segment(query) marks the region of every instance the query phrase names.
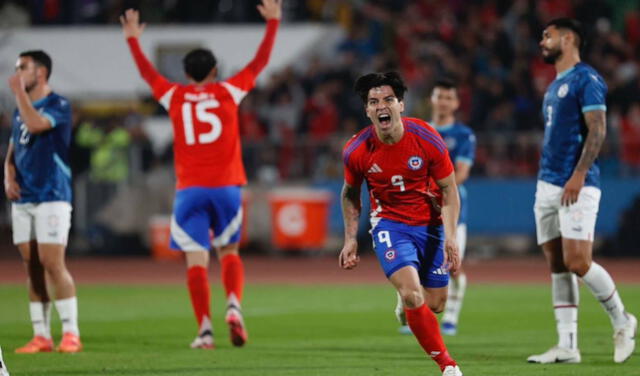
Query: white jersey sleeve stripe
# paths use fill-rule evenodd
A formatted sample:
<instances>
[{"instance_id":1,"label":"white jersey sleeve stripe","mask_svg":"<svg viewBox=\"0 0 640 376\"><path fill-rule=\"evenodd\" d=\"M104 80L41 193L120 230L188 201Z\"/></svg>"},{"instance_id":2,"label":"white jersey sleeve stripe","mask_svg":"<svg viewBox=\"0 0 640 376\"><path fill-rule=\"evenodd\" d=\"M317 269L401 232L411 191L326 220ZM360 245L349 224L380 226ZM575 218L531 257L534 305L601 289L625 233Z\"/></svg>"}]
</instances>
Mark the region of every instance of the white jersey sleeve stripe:
<instances>
[{"instance_id":1,"label":"white jersey sleeve stripe","mask_svg":"<svg viewBox=\"0 0 640 376\"><path fill-rule=\"evenodd\" d=\"M171 219L170 229L171 235L175 241L183 251L208 251L204 247L194 240L180 227L175 218L175 216L172 216Z\"/></svg>"},{"instance_id":2,"label":"white jersey sleeve stripe","mask_svg":"<svg viewBox=\"0 0 640 376\"><path fill-rule=\"evenodd\" d=\"M214 240L212 242L213 247L219 247L228 245L231 238L240 228L242 223L243 213L242 206L238 211L236 215L222 232L219 236L215 236Z\"/></svg>"},{"instance_id":3,"label":"white jersey sleeve stripe","mask_svg":"<svg viewBox=\"0 0 640 376\"><path fill-rule=\"evenodd\" d=\"M159 103L165 108L165 110L169 111L169 109L171 101L173 94L177 87L177 85L176 85L172 87L159 99Z\"/></svg>"},{"instance_id":4,"label":"white jersey sleeve stripe","mask_svg":"<svg viewBox=\"0 0 640 376\"><path fill-rule=\"evenodd\" d=\"M248 92L241 89L228 83L223 81L222 83L221 81L222 86L226 88L229 92L234 100L235 104L238 105L247 94Z\"/></svg>"}]
</instances>

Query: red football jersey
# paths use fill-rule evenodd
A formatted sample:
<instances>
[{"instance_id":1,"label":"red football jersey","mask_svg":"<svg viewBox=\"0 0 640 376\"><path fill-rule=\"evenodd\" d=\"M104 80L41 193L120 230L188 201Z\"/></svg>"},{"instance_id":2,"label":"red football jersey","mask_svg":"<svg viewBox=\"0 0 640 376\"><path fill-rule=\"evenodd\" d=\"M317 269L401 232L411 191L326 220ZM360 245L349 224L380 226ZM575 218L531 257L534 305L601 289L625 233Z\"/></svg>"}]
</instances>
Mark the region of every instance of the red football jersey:
<instances>
[{"instance_id":1,"label":"red football jersey","mask_svg":"<svg viewBox=\"0 0 640 376\"><path fill-rule=\"evenodd\" d=\"M454 170L446 145L436 130L427 123L419 119L402 117L404 132L400 141L391 145L385 144L378 139L373 124L359 132L347 143L343 151L345 182L352 186L359 186L366 180L370 196L372 221L376 218L385 218L411 225L440 225L442 221L439 208L433 206L439 188L435 185L435 181L449 176Z\"/></svg>"},{"instance_id":2,"label":"red football jersey","mask_svg":"<svg viewBox=\"0 0 640 376\"><path fill-rule=\"evenodd\" d=\"M246 184L247 180L242 160L238 121L238 106L246 94L254 87L256 78L267 63L273 46L279 20L269 20L264 38L254 58L245 68L229 79L204 85L185 85L170 82L158 73L141 51L137 38L128 38L129 47L141 74L150 86L154 97L168 112L173 126L174 136L174 155L178 189L196 186L205 187L214 187Z\"/></svg>"}]
</instances>

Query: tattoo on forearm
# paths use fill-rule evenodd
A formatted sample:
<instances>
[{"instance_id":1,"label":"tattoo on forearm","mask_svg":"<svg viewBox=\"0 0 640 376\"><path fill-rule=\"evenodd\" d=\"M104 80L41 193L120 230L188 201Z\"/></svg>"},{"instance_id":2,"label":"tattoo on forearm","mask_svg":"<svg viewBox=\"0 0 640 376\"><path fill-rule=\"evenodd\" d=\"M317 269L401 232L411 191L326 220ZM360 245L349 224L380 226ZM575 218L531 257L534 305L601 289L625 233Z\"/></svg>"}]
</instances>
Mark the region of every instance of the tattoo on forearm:
<instances>
[{"instance_id":1,"label":"tattoo on forearm","mask_svg":"<svg viewBox=\"0 0 640 376\"><path fill-rule=\"evenodd\" d=\"M346 185L342 189L342 205L343 217L345 224L345 237L350 238L355 238L356 234L361 210L360 195L360 190Z\"/></svg>"},{"instance_id":2,"label":"tattoo on forearm","mask_svg":"<svg viewBox=\"0 0 640 376\"><path fill-rule=\"evenodd\" d=\"M595 161L598 155L606 135L606 120L604 111L591 111L584 114L588 129L589 129L580 158L576 166L576 170L587 171Z\"/></svg>"}]
</instances>

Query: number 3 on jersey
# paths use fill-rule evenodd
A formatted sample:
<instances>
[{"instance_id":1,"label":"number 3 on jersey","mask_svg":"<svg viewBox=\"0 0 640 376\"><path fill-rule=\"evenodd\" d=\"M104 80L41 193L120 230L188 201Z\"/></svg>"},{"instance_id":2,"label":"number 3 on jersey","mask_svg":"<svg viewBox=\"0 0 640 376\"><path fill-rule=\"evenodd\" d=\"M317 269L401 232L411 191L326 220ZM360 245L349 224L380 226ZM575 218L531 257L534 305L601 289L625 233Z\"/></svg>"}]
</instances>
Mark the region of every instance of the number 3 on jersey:
<instances>
[{"instance_id":1,"label":"number 3 on jersey","mask_svg":"<svg viewBox=\"0 0 640 376\"><path fill-rule=\"evenodd\" d=\"M221 105L219 103L215 98L195 103L195 117L200 122L209 124L211 128L210 132L199 134L198 137L198 144L204 144L211 143L217 140L220 136L222 129L222 124L219 117L211 112L207 112L207 110L217 108ZM186 145L192 145L196 143L196 138L192 115L194 106L193 102L185 102L182 106L182 114L185 136Z\"/></svg>"}]
</instances>

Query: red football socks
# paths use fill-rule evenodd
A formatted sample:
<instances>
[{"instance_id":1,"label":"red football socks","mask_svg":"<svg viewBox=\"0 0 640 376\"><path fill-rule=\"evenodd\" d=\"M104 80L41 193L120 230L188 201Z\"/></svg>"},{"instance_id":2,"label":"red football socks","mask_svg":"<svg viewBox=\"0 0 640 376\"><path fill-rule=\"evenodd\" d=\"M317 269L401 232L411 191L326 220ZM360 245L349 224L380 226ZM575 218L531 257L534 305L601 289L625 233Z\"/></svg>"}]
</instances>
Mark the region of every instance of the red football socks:
<instances>
[{"instance_id":1,"label":"red football socks","mask_svg":"<svg viewBox=\"0 0 640 376\"><path fill-rule=\"evenodd\" d=\"M204 319L210 320L211 317L210 312L210 289L208 279L207 267L199 266L193 266L187 269L187 282L192 304L197 321L200 328Z\"/></svg>"},{"instance_id":2,"label":"red football socks","mask_svg":"<svg viewBox=\"0 0 640 376\"><path fill-rule=\"evenodd\" d=\"M242 261L238 254L228 254L221 259L221 277L226 293L228 299L233 293L239 302L242 298L244 282L244 269Z\"/></svg>"},{"instance_id":3,"label":"red football socks","mask_svg":"<svg viewBox=\"0 0 640 376\"><path fill-rule=\"evenodd\" d=\"M404 308L408 324L424 351L434 359L442 371L448 365L456 366L456 362L450 357L445 346L440 333L438 320L434 313L425 304L415 309Z\"/></svg>"}]
</instances>

